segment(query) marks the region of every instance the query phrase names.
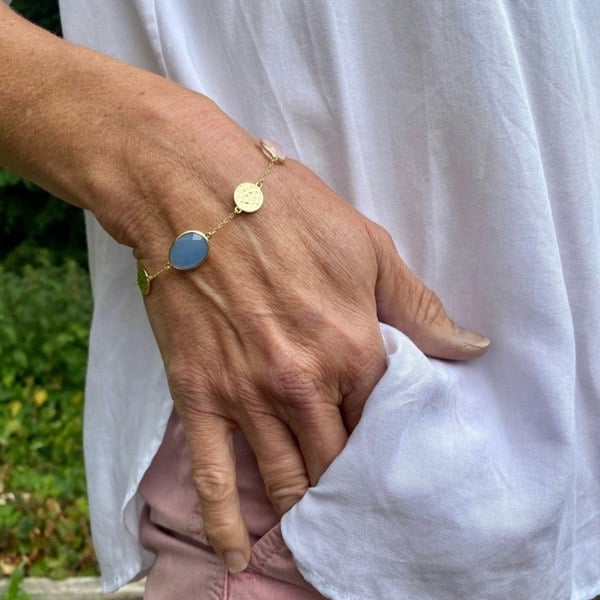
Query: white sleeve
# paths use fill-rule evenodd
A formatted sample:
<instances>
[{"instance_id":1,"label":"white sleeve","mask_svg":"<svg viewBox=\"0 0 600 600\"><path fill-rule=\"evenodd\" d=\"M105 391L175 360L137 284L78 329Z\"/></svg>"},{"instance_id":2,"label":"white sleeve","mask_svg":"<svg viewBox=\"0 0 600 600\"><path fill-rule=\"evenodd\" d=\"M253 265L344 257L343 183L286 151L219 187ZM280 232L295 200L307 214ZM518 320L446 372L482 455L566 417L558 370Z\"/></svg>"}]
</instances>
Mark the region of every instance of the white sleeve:
<instances>
[{"instance_id":1,"label":"white sleeve","mask_svg":"<svg viewBox=\"0 0 600 600\"><path fill-rule=\"evenodd\" d=\"M569 485L571 464L564 457L559 443L532 443L528 452L509 442L501 412L494 409L494 398L474 383L483 374L483 361L463 363L428 359L403 333L381 324L388 356L388 369L365 405L363 416L344 449L317 483L282 519L282 534L304 577L328 598L338 600L418 598L424 600L443 598L553 598L551 586L561 578L561 567L549 560L561 535L561 519L556 516L573 510L563 490ZM520 590L519 595L505 594L506 590Z\"/></svg>"}]
</instances>

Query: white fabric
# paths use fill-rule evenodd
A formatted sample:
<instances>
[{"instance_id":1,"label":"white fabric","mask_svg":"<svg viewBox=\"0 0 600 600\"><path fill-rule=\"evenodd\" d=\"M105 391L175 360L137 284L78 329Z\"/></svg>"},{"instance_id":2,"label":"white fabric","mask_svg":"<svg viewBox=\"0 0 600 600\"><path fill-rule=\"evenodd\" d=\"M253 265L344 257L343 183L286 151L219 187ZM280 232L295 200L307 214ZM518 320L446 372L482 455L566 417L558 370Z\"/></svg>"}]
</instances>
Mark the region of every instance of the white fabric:
<instances>
[{"instance_id":1,"label":"white fabric","mask_svg":"<svg viewBox=\"0 0 600 600\"><path fill-rule=\"evenodd\" d=\"M399 331L382 327L389 353L389 369L369 400L362 421L344 451L319 482L283 520L284 536L307 579L331 598L587 600L600 592L600 172L599 128L600 86L600 8L595 0L564 2L560 0L433 2L254 2L211 0L61 0L66 37L160 73L209 95L253 134L279 140L288 153L306 163L365 214L387 227L408 264L443 298L450 313L467 326L491 335L494 346L484 358L463 364L427 360ZM93 532L107 589L118 587L150 563L137 544L137 485L161 440L171 404L160 361L135 283L135 264L129 250L116 244L88 217L95 310L91 339L86 411L86 450Z\"/></svg>"}]
</instances>

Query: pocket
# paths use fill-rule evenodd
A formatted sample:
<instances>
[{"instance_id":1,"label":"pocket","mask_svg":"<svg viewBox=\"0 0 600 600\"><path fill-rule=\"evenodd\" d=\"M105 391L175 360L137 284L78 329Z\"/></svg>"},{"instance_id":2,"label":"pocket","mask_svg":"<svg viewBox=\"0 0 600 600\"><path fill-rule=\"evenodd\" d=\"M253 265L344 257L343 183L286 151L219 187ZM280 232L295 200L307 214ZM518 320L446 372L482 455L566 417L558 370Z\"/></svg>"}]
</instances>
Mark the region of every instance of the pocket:
<instances>
[{"instance_id":1,"label":"pocket","mask_svg":"<svg viewBox=\"0 0 600 600\"><path fill-rule=\"evenodd\" d=\"M308 590L314 590L314 588L303 578L298 569L291 553L282 537L281 528L281 523L277 523L263 536L252 546L252 557L248 568L262 575L278 580L284 581L304 588ZM315 589L315 598L320 596Z\"/></svg>"}]
</instances>

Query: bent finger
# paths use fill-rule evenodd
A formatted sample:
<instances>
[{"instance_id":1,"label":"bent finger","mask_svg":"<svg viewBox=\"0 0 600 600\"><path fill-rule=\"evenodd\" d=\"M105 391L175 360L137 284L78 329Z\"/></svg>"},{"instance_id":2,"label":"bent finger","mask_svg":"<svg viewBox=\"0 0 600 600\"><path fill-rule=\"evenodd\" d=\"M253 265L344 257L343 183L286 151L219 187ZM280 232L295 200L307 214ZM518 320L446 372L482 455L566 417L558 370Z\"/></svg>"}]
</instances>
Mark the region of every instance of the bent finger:
<instances>
[{"instance_id":1,"label":"bent finger","mask_svg":"<svg viewBox=\"0 0 600 600\"><path fill-rule=\"evenodd\" d=\"M323 401L294 413L294 419L290 421L290 427L296 436L305 462L311 485L316 485L320 477L343 449L348 439L348 434L344 424L340 410L336 403Z\"/></svg>"},{"instance_id":2,"label":"bent finger","mask_svg":"<svg viewBox=\"0 0 600 600\"><path fill-rule=\"evenodd\" d=\"M387 361L385 348L381 336L378 330L378 342L377 351L373 351L372 357L366 363L363 369L359 372L355 374L349 385L349 390L345 395L341 405L341 412L346 429L350 434L355 429L362 415L364 406L371 393L384 374L387 368Z\"/></svg>"},{"instance_id":3,"label":"bent finger","mask_svg":"<svg viewBox=\"0 0 600 600\"><path fill-rule=\"evenodd\" d=\"M257 462L269 499L277 511L281 515L288 511L303 496L310 484L305 463L297 441L289 427L275 416L268 416L255 423L242 424L241 427L256 456Z\"/></svg>"},{"instance_id":4,"label":"bent finger","mask_svg":"<svg viewBox=\"0 0 600 600\"><path fill-rule=\"evenodd\" d=\"M217 553L231 572L238 572L245 569L251 557L250 543L247 529L242 516L236 483L234 454L232 436L235 425L230 421L218 415L202 414L196 419L182 418L186 432L192 465L193 481L199 498L203 520L205 533Z\"/></svg>"}]
</instances>

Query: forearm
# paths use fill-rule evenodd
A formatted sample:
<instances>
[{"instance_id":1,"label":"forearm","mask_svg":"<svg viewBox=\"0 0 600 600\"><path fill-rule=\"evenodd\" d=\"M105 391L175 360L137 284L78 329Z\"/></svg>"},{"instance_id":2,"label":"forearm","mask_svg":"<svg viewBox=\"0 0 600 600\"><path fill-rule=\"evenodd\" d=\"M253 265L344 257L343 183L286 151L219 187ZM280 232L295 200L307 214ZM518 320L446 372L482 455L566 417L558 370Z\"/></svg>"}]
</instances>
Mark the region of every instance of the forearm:
<instances>
[{"instance_id":1,"label":"forearm","mask_svg":"<svg viewBox=\"0 0 600 600\"><path fill-rule=\"evenodd\" d=\"M163 78L86 49L68 43L31 24L0 2L0 163L30 179L64 200L94 212L113 236L129 245L135 246L134 234L122 224L143 213L163 211L163 207L148 204L149 197L156 198L156 193L144 193L138 153L145 152L144 163L148 169L161 168L168 172L169 165L152 164L170 159L179 163L187 146L194 143L194 154L209 157L219 136L218 146L227 154L227 145L234 142L219 125L227 123L226 130L233 132L236 126L207 98L189 91ZM169 214L185 211L185 197L180 204L170 201ZM168 220L177 216L160 214L170 237L178 225L169 226ZM185 135L171 125L187 121L193 128L192 135L185 126ZM212 165L196 165L198 172L210 170ZM135 169L141 181L127 174L127 169ZM207 199L207 206L201 207L210 212L212 207ZM219 207L214 207L215 216L220 215Z\"/></svg>"},{"instance_id":2,"label":"forearm","mask_svg":"<svg viewBox=\"0 0 600 600\"><path fill-rule=\"evenodd\" d=\"M68 196L73 187L68 182L69 173L79 171L87 159L86 139L81 135L82 129L93 136L95 131L106 128L110 119L117 119L118 115L107 115L102 91L108 87L114 69L104 57L67 43L22 19L7 7L0 4L0 79L3 83L0 89L0 163L49 188L60 197ZM67 198L71 202L80 202L79 198Z\"/></svg>"}]
</instances>

